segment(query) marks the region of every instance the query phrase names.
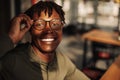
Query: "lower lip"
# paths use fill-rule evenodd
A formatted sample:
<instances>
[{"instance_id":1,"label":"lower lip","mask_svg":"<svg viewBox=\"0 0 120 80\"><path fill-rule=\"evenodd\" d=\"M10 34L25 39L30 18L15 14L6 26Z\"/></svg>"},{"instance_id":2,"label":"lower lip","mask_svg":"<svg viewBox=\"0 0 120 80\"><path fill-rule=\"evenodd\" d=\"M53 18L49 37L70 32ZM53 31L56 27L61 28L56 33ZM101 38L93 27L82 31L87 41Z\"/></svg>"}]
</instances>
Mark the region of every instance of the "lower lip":
<instances>
[{"instance_id":1,"label":"lower lip","mask_svg":"<svg viewBox=\"0 0 120 80\"><path fill-rule=\"evenodd\" d=\"M42 40L40 41L46 44L51 44L56 40L50 41L42 41Z\"/></svg>"}]
</instances>

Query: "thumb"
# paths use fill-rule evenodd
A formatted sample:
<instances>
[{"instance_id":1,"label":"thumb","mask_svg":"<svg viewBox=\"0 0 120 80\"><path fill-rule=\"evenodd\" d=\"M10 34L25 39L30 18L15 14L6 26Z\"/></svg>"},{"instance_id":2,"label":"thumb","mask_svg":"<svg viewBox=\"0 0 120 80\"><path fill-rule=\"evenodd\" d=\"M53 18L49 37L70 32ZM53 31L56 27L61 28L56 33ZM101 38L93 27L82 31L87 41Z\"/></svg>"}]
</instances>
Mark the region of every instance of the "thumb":
<instances>
[{"instance_id":1,"label":"thumb","mask_svg":"<svg viewBox=\"0 0 120 80\"><path fill-rule=\"evenodd\" d=\"M22 24L21 27L21 31L25 33L26 32L30 29L33 24L33 20L30 20L32 21L25 23L27 24Z\"/></svg>"}]
</instances>

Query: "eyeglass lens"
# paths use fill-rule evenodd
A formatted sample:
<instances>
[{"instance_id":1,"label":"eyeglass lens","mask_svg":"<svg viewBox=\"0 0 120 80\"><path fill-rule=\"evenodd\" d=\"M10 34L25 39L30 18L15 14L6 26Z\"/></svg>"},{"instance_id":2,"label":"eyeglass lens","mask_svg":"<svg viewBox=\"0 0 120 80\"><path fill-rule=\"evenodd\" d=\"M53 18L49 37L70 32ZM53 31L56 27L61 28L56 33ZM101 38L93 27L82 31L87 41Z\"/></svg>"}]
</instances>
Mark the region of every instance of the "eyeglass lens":
<instances>
[{"instance_id":1,"label":"eyeglass lens","mask_svg":"<svg viewBox=\"0 0 120 80\"><path fill-rule=\"evenodd\" d=\"M44 29L47 23L48 22L49 22L50 28L55 29L53 30L57 30L61 29L62 23L63 22L59 19L53 19L49 21L45 21L45 20L40 19L36 21L35 21L33 26L34 26L35 29L42 30Z\"/></svg>"}]
</instances>

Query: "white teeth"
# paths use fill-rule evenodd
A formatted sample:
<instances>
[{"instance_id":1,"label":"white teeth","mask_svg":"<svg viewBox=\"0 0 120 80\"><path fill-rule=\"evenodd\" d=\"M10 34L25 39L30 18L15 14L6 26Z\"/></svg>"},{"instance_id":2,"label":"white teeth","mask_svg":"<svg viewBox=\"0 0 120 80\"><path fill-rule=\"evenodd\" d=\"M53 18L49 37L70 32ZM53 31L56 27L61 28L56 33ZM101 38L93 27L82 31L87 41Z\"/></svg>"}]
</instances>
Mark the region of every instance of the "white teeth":
<instances>
[{"instance_id":1,"label":"white teeth","mask_svg":"<svg viewBox=\"0 0 120 80\"><path fill-rule=\"evenodd\" d=\"M42 41L53 41L55 39L42 39Z\"/></svg>"}]
</instances>

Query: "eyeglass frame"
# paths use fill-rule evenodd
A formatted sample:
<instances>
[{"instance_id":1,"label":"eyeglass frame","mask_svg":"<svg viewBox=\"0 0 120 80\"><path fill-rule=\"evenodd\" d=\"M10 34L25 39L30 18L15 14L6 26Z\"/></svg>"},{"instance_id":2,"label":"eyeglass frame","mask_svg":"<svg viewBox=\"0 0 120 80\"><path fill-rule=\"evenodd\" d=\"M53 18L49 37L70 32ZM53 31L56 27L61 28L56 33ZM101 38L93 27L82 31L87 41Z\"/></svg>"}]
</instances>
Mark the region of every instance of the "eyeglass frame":
<instances>
[{"instance_id":1,"label":"eyeglass frame","mask_svg":"<svg viewBox=\"0 0 120 80\"><path fill-rule=\"evenodd\" d=\"M47 24L48 21L49 23L49 27L53 30L57 30L61 29L64 24L63 20L62 20L58 18L53 18L55 19L47 20L42 19L34 20L33 21L33 25L32 25L35 29L40 30L46 29L45 28ZM52 26L51 21L55 22L52 20L58 20L62 23L61 24L59 27L61 28L57 29L53 29L51 26L51 24ZM35 27L34 23L38 21L39 22L40 21L44 21L45 24L44 24L43 28L39 29L36 27Z\"/></svg>"}]
</instances>

